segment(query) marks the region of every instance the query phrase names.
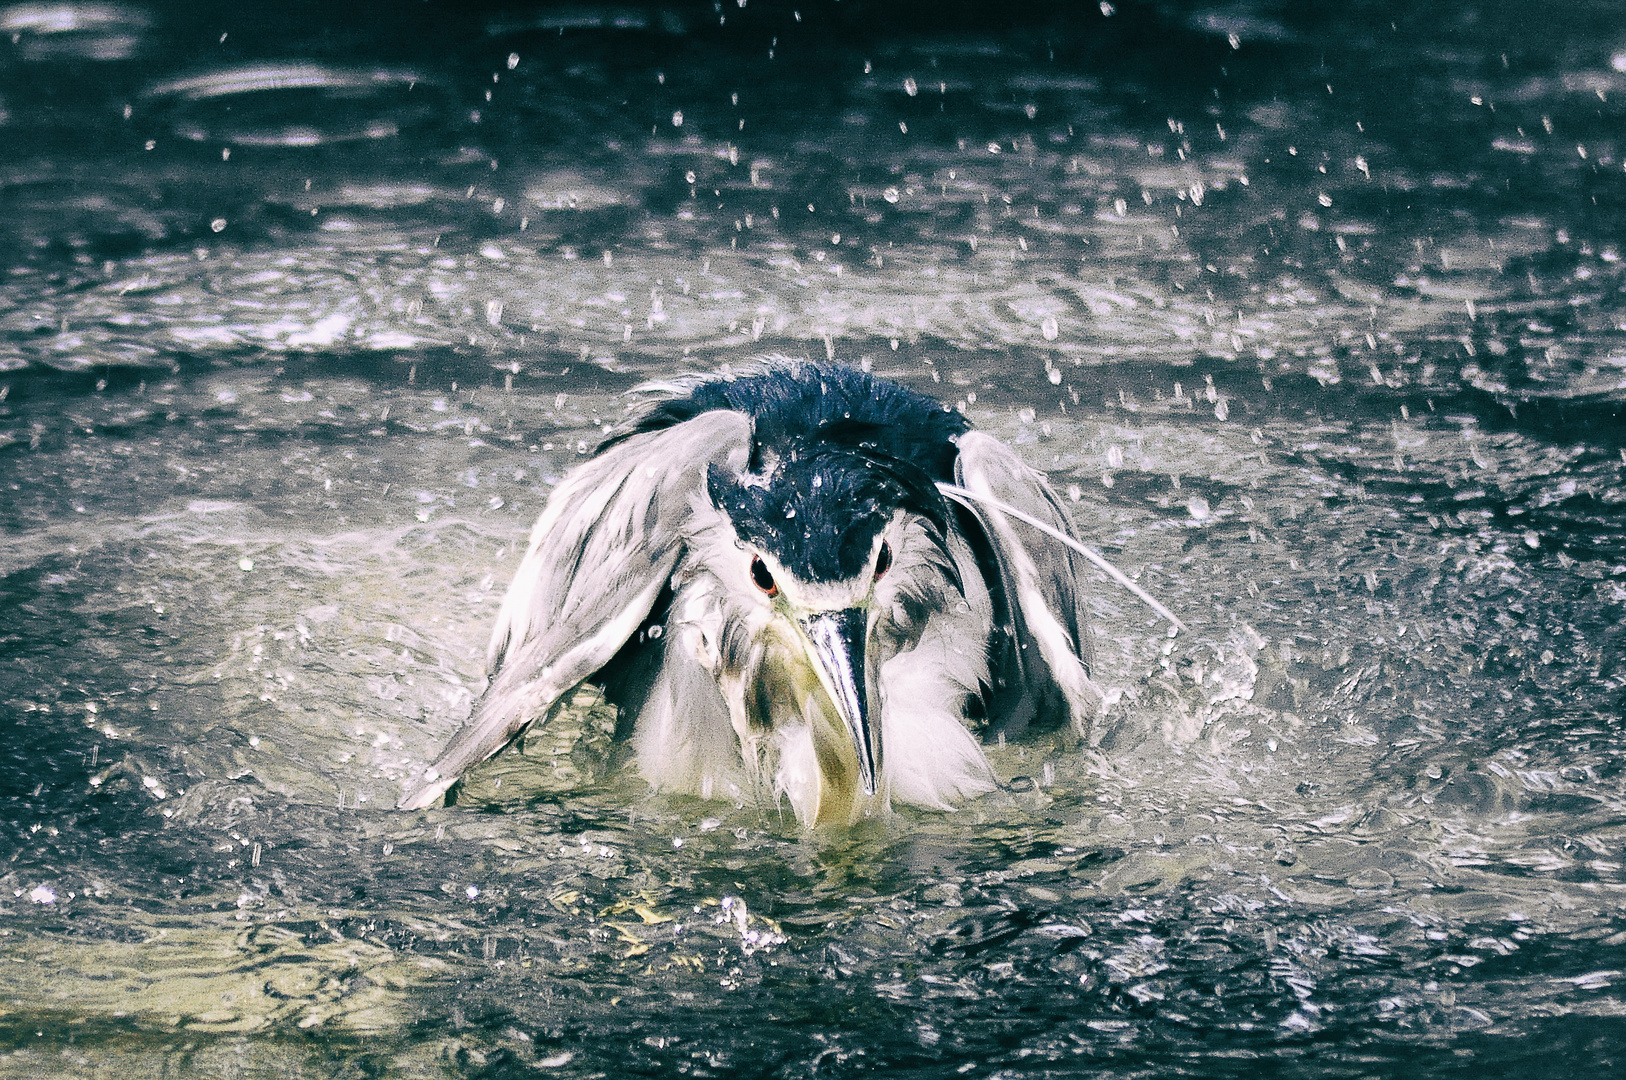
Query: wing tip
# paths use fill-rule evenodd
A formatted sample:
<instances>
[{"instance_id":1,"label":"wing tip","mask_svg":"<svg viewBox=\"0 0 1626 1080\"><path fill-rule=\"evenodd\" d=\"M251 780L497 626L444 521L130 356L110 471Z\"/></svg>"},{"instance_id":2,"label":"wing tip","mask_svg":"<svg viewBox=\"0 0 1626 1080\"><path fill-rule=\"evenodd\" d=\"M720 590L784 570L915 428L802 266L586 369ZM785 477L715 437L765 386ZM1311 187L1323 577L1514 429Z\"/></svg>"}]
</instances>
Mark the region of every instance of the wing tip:
<instances>
[{"instance_id":1,"label":"wing tip","mask_svg":"<svg viewBox=\"0 0 1626 1080\"><path fill-rule=\"evenodd\" d=\"M456 776L441 776L431 769L418 782L416 786L408 788L395 805L397 810L414 811L428 809L441 799L457 780Z\"/></svg>"}]
</instances>

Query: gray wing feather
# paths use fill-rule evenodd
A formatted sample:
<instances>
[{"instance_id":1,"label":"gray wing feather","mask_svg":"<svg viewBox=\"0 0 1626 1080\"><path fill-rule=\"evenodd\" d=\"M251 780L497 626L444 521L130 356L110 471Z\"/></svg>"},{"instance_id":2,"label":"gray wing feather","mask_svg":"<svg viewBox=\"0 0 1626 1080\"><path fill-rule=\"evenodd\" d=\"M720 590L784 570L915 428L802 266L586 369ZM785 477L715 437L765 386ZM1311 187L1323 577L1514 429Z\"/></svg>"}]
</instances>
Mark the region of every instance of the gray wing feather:
<instances>
[{"instance_id":1,"label":"gray wing feather","mask_svg":"<svg viewBox=\"0 0 1626 1080\"><path fill-rule=\"evenodd\" d=\"M1073 726L1085 736L1100 705L1102 693L1089 677L1094 652L1083 591L1084 559L1063 544L996 510L963 498L958 500L978 521L992 550L998 580L989 583L1002 591L1008 604L1018 677L1039 699L1062 695ZM972 492L991 496L1070 535L1075 535L1071 522L1043 473L1029 467L1006 444L975 430L959 437L955 473L958 485Z\"/></svg>"},{"instance_id":2,"label":"gray wing feather","mask_svg":"<svg viewBox=\"0 0 1626 1080\"><path fill-rule=\"evenodd\" d=\"M534 720L544 717L560 697L605 665L638 629L681 557L694 502L703 493L709 464L743 465L751 437L751 421L741 413L711 411L669 428L629 437L579 466L555 489L533 529L528 550L504 599L487 656L494 677L469 720L459 729L415 787L410 787L398 804L402 809L420 809L437 802L467 769L501 750Z\"/></svg>"}]
</instances>

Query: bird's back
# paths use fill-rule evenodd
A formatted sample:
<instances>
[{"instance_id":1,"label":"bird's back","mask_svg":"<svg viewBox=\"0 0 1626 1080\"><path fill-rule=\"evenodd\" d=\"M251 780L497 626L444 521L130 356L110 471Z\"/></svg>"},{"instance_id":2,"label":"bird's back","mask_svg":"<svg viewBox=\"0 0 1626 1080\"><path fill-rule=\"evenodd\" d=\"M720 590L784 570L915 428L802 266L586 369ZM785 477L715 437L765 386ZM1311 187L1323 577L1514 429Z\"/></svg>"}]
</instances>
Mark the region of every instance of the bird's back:
<instances>
[{"instance_id":1,"label":"bird's back","mask_svg":"<svg viewBox=\"0 0 1626 1080\"><path fill-rule=\"evenodd\" d=\"M952 481L956 450L952 440L970 427L964 417L929 397L856 368L830 363L778 360L730 377L712 377L678 386L678 392L653 404L644 414L606 441L601 449L640 433L666 429L713 410L733 410L750 417L755 428L751 468L760 471L767 456L788 456L803 447L848 448L912 465L934 481Z\"/></svg>"}]
</instances>

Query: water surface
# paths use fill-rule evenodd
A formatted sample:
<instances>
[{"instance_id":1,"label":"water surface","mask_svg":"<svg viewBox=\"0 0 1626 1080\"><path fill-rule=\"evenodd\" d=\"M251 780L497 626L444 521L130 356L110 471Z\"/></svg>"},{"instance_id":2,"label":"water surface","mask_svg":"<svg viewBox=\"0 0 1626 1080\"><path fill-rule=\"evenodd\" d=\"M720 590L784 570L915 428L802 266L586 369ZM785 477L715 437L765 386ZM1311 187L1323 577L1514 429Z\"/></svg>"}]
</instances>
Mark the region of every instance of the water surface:
<instances>
[{"instance_id":1,"label":"water surface","mask_svg":"<svg viewBox=\"0 0 1626 1080\"><path fill-rule=\"evenodd\" d=\"M1626 315L1622 286L1626 40L1613 5L1182 4L1001 11L757 3L291 12L300 18L128 5L7 6L0 70L0 836L0 1071L8 1075L811 1076L1289 1076L1611 1074L1626 1045L1626 718ZM940 397L1050 473L1084 535L1191 624L1177 639L1104 578L1093 585L1100 679L1120 693L1094 747L1050 737L988 749L1005 787L951 815L904 810L841 833L805 833L781 807L653 797L613 744L614 713L587 687L558 721L475 773L457 806L407 815L389 808L480 693L486 636L530 525L557 479L625 414L638 382L779 353L851 361Z\"/></svg>"}]
</instances>

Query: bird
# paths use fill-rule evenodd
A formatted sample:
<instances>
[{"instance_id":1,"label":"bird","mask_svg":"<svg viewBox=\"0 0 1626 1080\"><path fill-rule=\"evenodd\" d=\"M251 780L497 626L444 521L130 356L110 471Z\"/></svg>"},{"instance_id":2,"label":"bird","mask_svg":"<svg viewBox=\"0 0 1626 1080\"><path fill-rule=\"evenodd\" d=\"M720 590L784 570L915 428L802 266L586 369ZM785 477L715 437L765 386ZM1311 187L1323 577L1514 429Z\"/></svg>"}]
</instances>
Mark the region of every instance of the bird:
<instances>
[{"instance_id":1,"label":"bird","mask_svg":"<svg viewBox=\"0 0 1626 1080\"><path fill-rule=\"evenodd\" d=\"M842 363L771 357L719 374L688 376L640 387L644 403L551 491L498 615L488 653L489 682L468 720L398 802L402 809L423 809L441 801L467 770L502 750L586 681L599 684L627 722L635 763L655 790L742 801L759 795L790 808L803 827L846 826L900 804L946 812L998 786L982 742L1065 726L1087 738L1106 696L1094 680L1084 556L1062 502L1043 474L954 409L899 383Z\"/></svg>"}]
</instances>

